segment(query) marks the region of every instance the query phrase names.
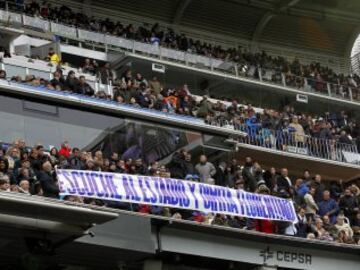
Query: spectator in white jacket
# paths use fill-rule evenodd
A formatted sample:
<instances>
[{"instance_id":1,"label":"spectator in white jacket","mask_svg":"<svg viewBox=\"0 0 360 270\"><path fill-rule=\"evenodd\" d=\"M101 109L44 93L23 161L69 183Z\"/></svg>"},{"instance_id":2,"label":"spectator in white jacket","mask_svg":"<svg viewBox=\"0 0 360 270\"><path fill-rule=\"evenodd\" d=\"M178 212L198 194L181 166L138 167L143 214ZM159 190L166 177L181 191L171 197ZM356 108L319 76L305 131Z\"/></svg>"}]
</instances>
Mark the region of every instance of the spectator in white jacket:
<instances>
[{"instance_id":1,"label":"spectator in white jacket","mask_svg":"<svg viewBox=\"0 0 360 270\"><path fill-rule=\"evenodd\" d=\"M214 165L211 163L207 161L207 157L205 155L201 155L200 158L200 162L195 166L195 170L196 170L200 177L200 182L206 183L209 184L214 184L214 180L213 177L214 177L216 173L216 169Z\"/></svg>"},{"instance_id":2,"label":"spectator in white jacket","mask_svg":"<svg viewBox=\"0 0 360 270\"><path fill-rule=\"evenodd\" d=\"M338 232L343 231L344 231L346 235L348 238L352 238L353 236L353 231L349 224L345 222L345 216L343 214L339 214L337 217L337 220L335 226Z\"/></svg>"},{"instance_id":3,"label":"spectator in white jacket","mask_svg":"<svg viewBox=\"0 0 360 270\"><path fill-rule=\"evenodd\" d=\"M308 192L304 195L304 200L306 205L305 210L306 216L308 220L314 221L316 213L317 213L318 209L318 207L314 199L315 191L316 193L316 189L313 185Z\"/></svg>"}]
</instances>

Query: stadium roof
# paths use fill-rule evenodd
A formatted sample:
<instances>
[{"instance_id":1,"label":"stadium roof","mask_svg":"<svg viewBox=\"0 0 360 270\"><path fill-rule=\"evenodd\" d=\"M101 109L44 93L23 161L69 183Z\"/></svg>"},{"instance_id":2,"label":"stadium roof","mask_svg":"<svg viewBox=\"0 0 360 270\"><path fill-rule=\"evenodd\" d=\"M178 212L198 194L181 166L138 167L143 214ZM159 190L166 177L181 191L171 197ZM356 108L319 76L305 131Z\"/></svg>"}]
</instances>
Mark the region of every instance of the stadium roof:
<instances>
[{"instance_id":1,"label":"stadium roof","mask_svg":"<svg viewBox=\"0 0 360 270\"><path fill-rule=\"evenodd\" d=\"M120 12L149 18L149 22L158 21L170 25L186 27L202 30L212 33L221 34L256 43L269 43L327 53L337 56L349 56L354 42L360 30L360 1L356 0L131 0L100 0L96 1L86 0L82 1L66 0L62 3L86 9L86 5L91 4L91 10L100 13L106 14L111 17L116 17L116 12ZM104 12L106 8L109 12Z\"/></svg>"}]
</instances>

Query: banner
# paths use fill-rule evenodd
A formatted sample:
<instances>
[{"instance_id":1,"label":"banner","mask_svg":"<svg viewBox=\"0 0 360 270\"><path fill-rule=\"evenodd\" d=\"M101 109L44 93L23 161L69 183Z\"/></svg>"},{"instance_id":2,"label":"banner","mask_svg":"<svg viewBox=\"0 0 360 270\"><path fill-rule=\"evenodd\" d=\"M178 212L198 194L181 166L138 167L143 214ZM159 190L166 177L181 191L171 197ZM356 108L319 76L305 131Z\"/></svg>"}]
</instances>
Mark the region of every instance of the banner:
<instances>
[{"instance_id":1,"label":"banner","mask_svg":"<svg viewBox=\"0 0 360 270\"><path fill-rule=\"evenodd\" d=\"M167 178L121 174L103 172L57 169L57 175L60 191L60 195L72 195L107 200L160 206L215 213L259 219L267 219L294 222L297 220L295 211L292 202L288 200L268 195L262 195L224 187L182 180Z\"/></svg>"}]
</instances>

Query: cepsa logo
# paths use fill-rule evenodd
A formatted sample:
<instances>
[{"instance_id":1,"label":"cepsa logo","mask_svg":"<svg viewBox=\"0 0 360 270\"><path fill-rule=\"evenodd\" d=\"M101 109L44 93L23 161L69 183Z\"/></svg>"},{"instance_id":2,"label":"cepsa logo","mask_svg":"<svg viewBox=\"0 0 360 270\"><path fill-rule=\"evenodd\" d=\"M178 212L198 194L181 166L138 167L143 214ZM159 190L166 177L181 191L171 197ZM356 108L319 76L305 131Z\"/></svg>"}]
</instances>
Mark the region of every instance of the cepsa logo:
<instances>
[{"instance_id":1,"label":"cepsa logo","mask_svg":"<svg viewBox=\"0 0 360 270\"><path fill-rule=\"evenodd\" d=\"M265 249L260 251L260 255L263 259L263 263L266 264L269 260L280 262L288 262L302 264L311 265L312 263L312 255L303 253L286 251L279 250L275 251L270 250L270 246Z\"/></svg>"}]
</instances>

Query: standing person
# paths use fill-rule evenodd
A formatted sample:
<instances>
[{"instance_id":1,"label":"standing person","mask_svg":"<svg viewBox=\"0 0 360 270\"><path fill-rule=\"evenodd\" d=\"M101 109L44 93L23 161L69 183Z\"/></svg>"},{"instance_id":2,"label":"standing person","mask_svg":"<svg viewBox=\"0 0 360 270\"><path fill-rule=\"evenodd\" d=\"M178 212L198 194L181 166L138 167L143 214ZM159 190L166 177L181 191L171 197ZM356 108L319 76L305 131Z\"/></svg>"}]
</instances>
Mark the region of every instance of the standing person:
<instances>
[{"instance_id":1,"label":"standing person","mask_svg":"<svg viewBox=\"0 0 360 270\"><path fill-rule=\"evenodd\" d=\"M207 161L207 157L205 155L201 155L200 157L200 161L195 167L195 169L200 177L200 182L211 184L214 184L214 180L213 177L214 177L216 173L216 169L213 164Z\"/></svg>"},{"instance_id":2,"label":"standing person","mask_svg":"<svg viewBox=\"0 0 360 270\"><path fill-rule=\"evenodd\" d=\"M289 198L291 196L292 192L292 183L288 175L288 171L287 168L282 168L281 170L281 174L277 179L277 190L278 192L281 196Z\"/></svg>"},{"instance_id":3,"label":"standing person","mask_svg":"<svg viewBox=\"0 0 360 270\"><path fill-rule=\"evenodd\" d=\"M318 206L315 201L313 195L314 197L315 193L316 190L314 186L312 186L304 196L305 208L305 212L307 219L311 222L315 220L315 216L318 210L319 210Z\"/></svg>"},{"instance_id":4,"label":"standing person","mask_svg":"<svg viewBox=\"0 0 360 270\"><path fill-rule=\"evenodd\" d=\"M306 216L306 211L304 208L300 208L298 212L298 223L296 223L297 232L296 236L303 238L306 238L307 234L309 230L309 227L308 222Z\"/></svg>"},{"instance_id":5,"label":"standing person","mask_svg":"<svg viewBox=\"0 0 360 270\"><path fill-rule=\"evenodd\" d=\"M108 63L106 63L100 70L98 75L99 75L100 80L102 84L109 84L110 81L113 81L113 74L110 68L110 64Z\"/></svg>"},{"instance_id":6,"label":"standing person","mask_svg":"<svg viewBox=\"0 0 360 270\"><path fill-rule=\"evenodd\" d=\"M294 138L295 140L296 146L301 147L303 146L305 139L305 133L303 128L301 124L299 124L297 115L292 118L292 122L289 126L293 128L295 130L294 134Z\"/></svg>"},{"instance_id":7,"label":"standing person","mask_svg":"<svg viewBox=\"0 0 360 270\"><path fill-rule=\"evenodd\" d=\"M68 141L64 141L61 145L61 147L59 151L59 155L64 157L69 158L71 154L71 149L68 143Z\"/></svg>"},{"instance_id":8,"label":"standing person","mask_svg":"<svg viewBox=\"0 0 360 270\"><path fill-rule=\"evenodd\" d=\"M253 168L253 163L251 157L246 157L245 159L245 163L244 167L242 171L242 176L244 180L244 184L245 188L246 191L255 192L255 191L257 187L257 183L256 179L254 175Z\"/></svg>"},{"instance_id":9,"label":"standing person","mask_svg":"<svg viewBox=\"0 0 360 270\"><path fill-rule=\"evenodd\" d=\"M173 155L171 160L168 166L170 171L171 176L172 178L181 179L185 179L185 176L190 173L187 172L185 157L187 153L185 149L181 149L179 152L175 152Z\"/></svg>"},{"instance_id":10,"label":"standing person","mask_svg":"<svg viewBox=\"0 0 360 270\"><path fill-rule=\"evenodd\" d=\"M216 185L223 186L228 186L227 171L227 166L226 162L222 161L221 161L216 169L215 182Z\"/></svg>"},{"instance_id":11,"label":"standing person","mask_svg":"<svg viewBox=\"0 0 360 270\"><path fill-rule=\"evenodd\" d=\"M318 203L319 211L319 215L322 217L326 215L329 216L331 223L333 224L335 223L337 214L339 209L338 205L336 201L330 197L330 192L327 190L326 189L323 193L323 199L322 201Z\"/></svg>"},{"instance_id":12,"label":"standing person","mask_svg":"<svg viewBox=\"0 0 360 270\"><path fill-rule=\"evenodd\" d=\"M319 203L323 198L323 194L325 190L325 187L322 181L321 175L317 174L316 173L314 180L313 184L314 184L316 188L316 192L314 198L317 203Z\"/></svg>"},{"instance_id":13,"label":"standing person","mask_svg":"<svg viewBox=\"0 0 360 270\"><path fill-rule=\"evenodd\" d=\"M346 188L344 194L340 199L339 204L339 209L343 211L344 215L349 219L351 224L353 224L354 219L359 206L357 201L355 197L351 192L350 188Z\"/></svg>"},{"instance_id":14,"label":"standing person","mask_svg":"<svg viewBox=\"0 0 360 270\"><path fill-rule=\"evenodd\" d=\"M39 173L39 175L38 179L41 185L43 192L46 197L58 198L59 194L59 189L56 181L52 171L52 166L50 162L46 161L47 162L43 162L42 169Z\"/></svg>"},{"instance_id":15,"label":"standing person","mask_svg":"<svg viewBox=\"0 0 360 270\"><path fill-rule=\"evenodd\" d=\"M153 76L151 80L149 81L149 85L151 89L157 97L158 94L159 95L162 90L162 87L160 82L156 76Z\"/></svg>"},{"instance_id":16,"label":"standing person","mask_svg":"<svg viewBox=\"0 0 360 270\"><path fill-rule=\"evenodd\" d=\"M186 152L185 157L185 163L184 163L186 170L186 174L195 175L196 173L196 171L194 166L191 160L192 157L190 153L188 152Z\"/></svg>"}]
</instances>

